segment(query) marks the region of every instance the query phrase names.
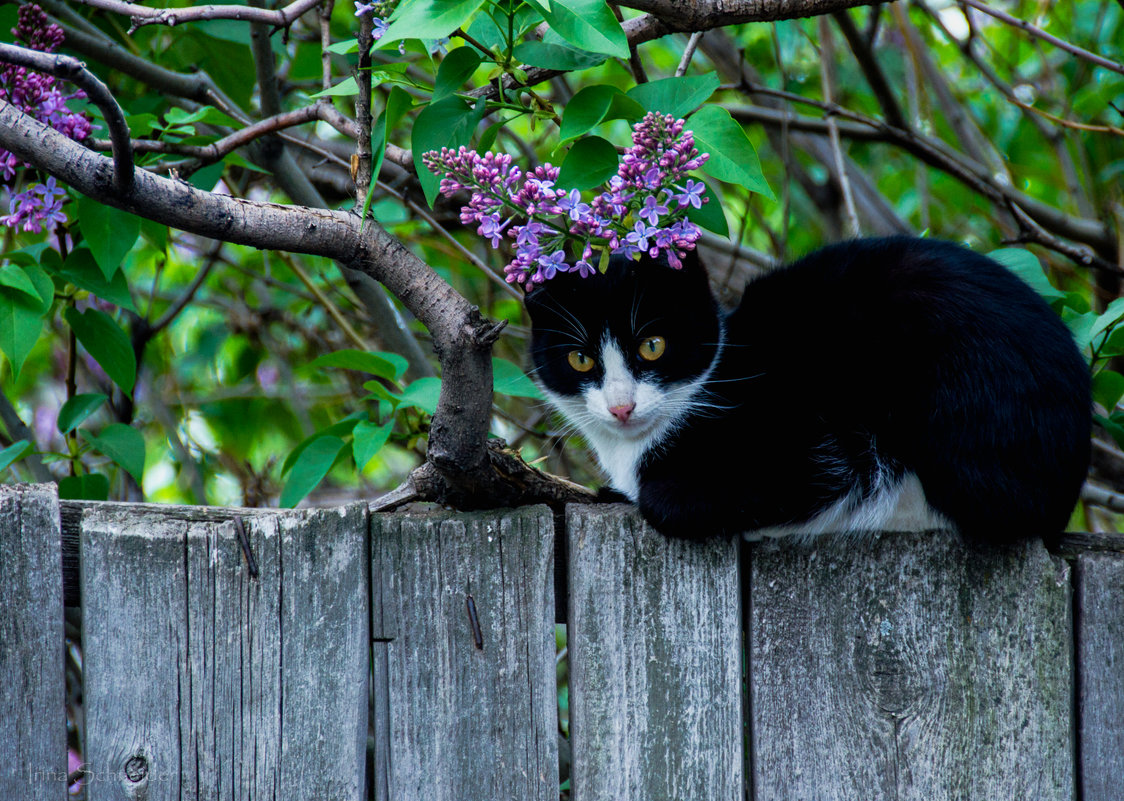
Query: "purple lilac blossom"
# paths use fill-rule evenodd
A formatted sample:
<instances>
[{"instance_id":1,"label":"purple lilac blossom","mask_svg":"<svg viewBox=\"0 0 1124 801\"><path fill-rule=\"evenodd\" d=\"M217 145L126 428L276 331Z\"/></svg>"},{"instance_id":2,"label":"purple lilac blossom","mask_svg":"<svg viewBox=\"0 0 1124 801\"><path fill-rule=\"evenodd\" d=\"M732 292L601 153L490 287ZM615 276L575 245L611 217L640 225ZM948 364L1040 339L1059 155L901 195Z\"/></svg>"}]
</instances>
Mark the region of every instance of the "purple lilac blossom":
<instances>
[{"instance_id":1,"label":"purple lilac blossom","mask_svg":"<svg viewBox=\"0 0 1124 801\"><path fill-rule=\"evenodd\" d=\"M83 113L72 112L66 105L69 100L86 98L81 89L65 95L54 76L31 72L27 68L9 64L0 64L0 98L16 106L20 111L48 125L69 138L80 141L88 137L92 129L90 118ZM52 176L45 184L33 185L18 193L9 185L8 215L0 215L0 224L30 232L51 231L57 224L67 221L61 210L66 191L57 187ZM10 31L18 42L29 48L48 53L54 52L63 42L64 35L60 26L49 23L47 16L36 4L26 4L19 8L17 26ZM26 166L11 152L0 149L0 178L7 184L15 178L19 169Z\"/></svg>"},{"instance_id":2,"label":"purple lilac blossom","mask_svg":"<svg viewBox=\"0 0 1124 801\"><path fill-rule=\"evenodd\" d=\"M470 192L469 202L461 208L460 219L466 225L477 224L477 232L498 247L504 233L514 244L514 259L505 267L506 281L527 285L540 283L562 272L576 271L582 278L595 273L594 250L603 250L635 259L645 253L654 258L664 253L670 265L679 270L686 252L694 248L702 231L685 217L687 207L700 208L707 200L704 184L686 178L687 173L700 167L709 157L695 149L693 136L681 119L650 113L634 126L633 145L625 151L616 175L587 204L578 189L564 190L556 186L559 170L547 163L525 172L513 164L510 154L478 153L466 147L427 152L422 156L426 168L443 176L438 189L447 198L463 190ZM570 266L566 252L582 253ZM516 217L526 219L524 224L511 224Z\"/></svg>"}]
</instances>

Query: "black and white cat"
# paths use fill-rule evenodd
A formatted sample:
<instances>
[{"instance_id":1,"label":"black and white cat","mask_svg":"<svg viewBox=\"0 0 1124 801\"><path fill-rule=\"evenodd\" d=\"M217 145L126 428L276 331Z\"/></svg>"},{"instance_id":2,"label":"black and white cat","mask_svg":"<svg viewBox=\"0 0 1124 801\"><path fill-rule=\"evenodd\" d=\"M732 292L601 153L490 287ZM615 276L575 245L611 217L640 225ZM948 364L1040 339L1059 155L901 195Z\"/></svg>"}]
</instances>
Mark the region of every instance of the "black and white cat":
<instances>
[{"instance_id":1,"label":"black and white cat","mask_svg":"<svg viewBox=\"0 0 1124 801\"><path fill-rule=\"evenodd\" d=\"M758 536L956 527L968 540L1010 541L1033 536L1052 537L1064 529L1086 474L1090 447L1091 402L1089 368L1059 317L1021 280L988 258L951 243L902 237L853 241L825 248L750 283L737 310L722 313L693 252L678 271L661 262L613 257L606 273L584 278L564 273L532 290L525 299L533 324L531 350L536 377L550 401L590 444L613 488L638 504L645 519L665 534L696 538L740 532Z\"/></svg>"}]
</instances>

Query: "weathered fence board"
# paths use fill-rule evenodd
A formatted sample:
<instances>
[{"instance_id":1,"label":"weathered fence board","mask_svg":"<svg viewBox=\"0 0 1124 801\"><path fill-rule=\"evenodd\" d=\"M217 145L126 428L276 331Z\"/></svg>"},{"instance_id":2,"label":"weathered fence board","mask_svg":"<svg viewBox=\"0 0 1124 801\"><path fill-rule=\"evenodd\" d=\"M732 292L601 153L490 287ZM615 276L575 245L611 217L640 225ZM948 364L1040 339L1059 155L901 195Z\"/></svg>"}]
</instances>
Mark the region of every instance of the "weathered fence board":
<instances>
[{"instance_id":1,"label":"weathered fence board","mask_svg":"<svg viewBox=\"0 0 1124 801\"><path fill-rule=\"evenodd\" d=\"M0 799L40 800L65 798L67 773L62 580L58 503L54 485L0 486Z\"/></svg>"},{"instance_id":2,"label":"weathered fence board","mask_svg":"<svg viewBox=\"0 0 1124 801\"><path fill-rule=\"evenodd\" d=\"M744 795L742 743L742 644L740 623L738 550L734 542L693 543L667 539L645 525L633 508L572 507L568 509L570 603L568 637L571 681L570 698L573 797L578 801L649 801L653 799L705 799L709 801L736 801Z\"/></svg>"},{"instance_id":3,"label":"weathered fence board","mask_svg":"<svg viewBox=\"0 0 1124 801\"><path fill-rule=\"evenodd\" d=\"M385 801L553 801L558 798L557 717L554 650L553 523L551 512L543 506L497 513L372 516L372 635L375 641L375 722L376 748L376 798Z\"/></svg>"},{"instance_id":4,"label":"weathered fence board","mask_svg":"<svg viewBox=\"0 0 1124 801\"><path fill-rule=\"evenodd\" d=\"M1082 787L1082 801L1119 801L1124 795L1124 555L1109 553L1086 553L1077 555L1075 568L1076 580L1078 693L1080 775Z\"/></svg>"},{"instance_id":5,"label":"weathered fence board","mask_svg":"<svg viewBox=\"0 0 1124 801\"><path fill-rule=\"evenodd\" d=\"M245 528L260 578L252 578L234 523L151 514L138 515L108 506L85 513L82 534L82 580L89 801L105 799L272 798L363 799L369 656L366 507L358 505L343 509L256 515L245 519Z\"/></svg>"},{"instance_id":6,"label":"weathered fence board","mask_svg":"<svg viewBox=\"0 0 1124 801\"><path fill-rule=\"evenodd\" d=\"M749 596L749 678L751 698L753 797L756 801L783 799L854 800L994 801L998 799L1074 799L1069 566L1035 542L1006 553L967 551L953 534L940 533L889 535L810 550L763 544L752 551Z\"/></svg>"}]
</instances>

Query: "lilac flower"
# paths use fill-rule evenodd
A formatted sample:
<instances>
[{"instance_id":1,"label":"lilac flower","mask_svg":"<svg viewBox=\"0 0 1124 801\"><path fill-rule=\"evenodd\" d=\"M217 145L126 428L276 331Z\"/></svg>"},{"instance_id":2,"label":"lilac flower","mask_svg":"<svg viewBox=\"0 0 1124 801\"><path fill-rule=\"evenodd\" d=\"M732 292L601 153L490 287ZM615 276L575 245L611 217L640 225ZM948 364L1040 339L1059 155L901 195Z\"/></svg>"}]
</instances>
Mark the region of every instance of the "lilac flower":
<instances>
[{"instance_id":1,"label":"lilac flower","mask_svg":"<svg viewBox=\"0 0 1124 801\"><path fill-rule=\"evenodd\" d=\"M565 262L565 253L560 250L556 250L547 255L539 257L538 262L540 268L533 278L536 283L551 279L559 272L568 272L570 268Z\"/></svg>"},{"instance_id":2,"label":"lilac flower","mask_svg":"<svg viewBox=\"0 0 1124 801\"><path fill-rule=\"evenodd\" d=\"M638 216L647 221L653 225L658 225L660 215L665 215L669 213L667 206L660 204L656 197L650 195L645 198L642 208L638 212Z\"/></svg>"},{"instance_id":3,"label":"lilac flower","mask_svg":"<svg viewBox=\"0 0 1124 801\"><path fill-rule=\"evenodd\" d=\"M585 218L590 214L591 209L590 205L581 201L581 196L579 190L573 189L570 193L557 202L559 207L568 213L571 220L580 221Z\"/></svg>"},{"instance_id":4,"label":"lilac flower","mask_svg":"<svg viewBox=\"0 0 1124 801\"><path fill-rule=\"evenodd\" d=\"M495 248L499 247L505 229L511 221L511 218L501 223L499 213L497 213L481 218L479 227L477 233L491 240L492 247Z\"/></svg>"},{"instance_id":5,"label":"lilac flower","mask_svg":"<svg viewBox=\"0 0 1124 801\"><path fill-rule=\"evenodd\" d=\"M88 137L92 129L91 119L85 114L72 112L66 105L69 100L85 98L85 93L79 90L65 95L53 76L36 73L12 64L0 64L0 98L70 138L79 141ZM20 193L9 187L9 213L0 217L0 224L37 233L45 228L49 231L67 219L61 210L65 191L55 185L55 178L49 178L46 184L32 185ZM60 26L49 23L47 16L36 4L26 4L19 8L17 25L11 32L17 41L32 49L48 53L53 52L63 43L64 35ZM13 181L24 164L12 153L0 148L0 177L6 184Z\"/></svg>"},{"instance_id":6,"label":"lilac flower","mask_svg":"<svg viewBox=\"0 0 1124 801\"><path fill-rule=\"evenodd\" d=\"M685 207L688 205L698 209L703 205L706 186L701 182L688 179L685 186L676 185L675 188L681 191L679 194L669 193L671 199L678 203L680 207Z\"/></svg>"},{"instance_id":7,"label":"lilac flower","mask_svg":"<svg viewBox=\"0 0 1124 801\"><path fill-rule=\"evenodd\" d=\"M582 201L580 190L557 188L558 168L546 163L523 173L507 154L479 153L464 147L454 151L447 148L422 154L424 166L442 177L438 190L447 197L466 190L470 200L460 208L460 220L499 247L504 231L514 245L514 256L504 269L507 282L529 285L549 280L561 272L575 271L584 278L596 272L594 251L607 251L633 258L645 253L654 258L664 255L671 267L680 268L686 252L694 248L702 231L685 218L686 207L701 208L705 186L685 177L704 163L708 155L697 152L691 132L684 130L684 121L650 113L633 128L633 145L627 149L616 174L588 203ZM581 256L570 264L566 254L580 252ZM512 224L517 217L527 221L522 224Z\"/></svg>"}]
</instances>

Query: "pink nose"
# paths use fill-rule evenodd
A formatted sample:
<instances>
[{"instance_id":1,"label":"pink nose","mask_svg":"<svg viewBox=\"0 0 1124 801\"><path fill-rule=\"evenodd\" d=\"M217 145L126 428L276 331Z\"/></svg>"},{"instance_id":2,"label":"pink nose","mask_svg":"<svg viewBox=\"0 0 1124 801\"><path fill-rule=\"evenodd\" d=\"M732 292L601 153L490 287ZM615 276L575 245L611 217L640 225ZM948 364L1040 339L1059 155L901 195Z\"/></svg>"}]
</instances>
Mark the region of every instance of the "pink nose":
<instances>
[{"instance_id":1,"label":"pink nose","mask_svg":"<svg viewBox=\"0 0 1124 801\"><path fill-rule=\"evenodd\" d=\"M610 407L609 410L621 423L627 423L635 406L634 402L629 404Z\"/></svg>"}]
</instances>

